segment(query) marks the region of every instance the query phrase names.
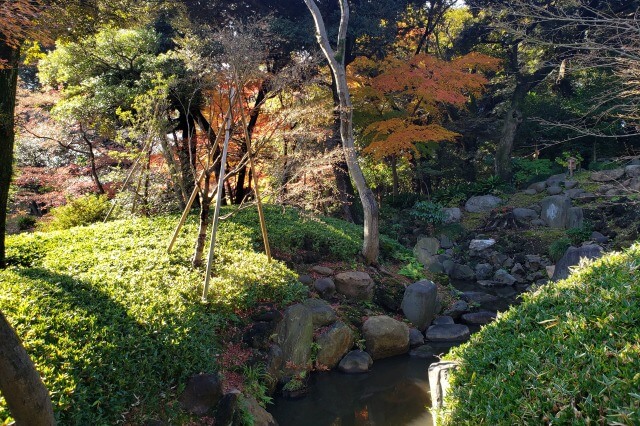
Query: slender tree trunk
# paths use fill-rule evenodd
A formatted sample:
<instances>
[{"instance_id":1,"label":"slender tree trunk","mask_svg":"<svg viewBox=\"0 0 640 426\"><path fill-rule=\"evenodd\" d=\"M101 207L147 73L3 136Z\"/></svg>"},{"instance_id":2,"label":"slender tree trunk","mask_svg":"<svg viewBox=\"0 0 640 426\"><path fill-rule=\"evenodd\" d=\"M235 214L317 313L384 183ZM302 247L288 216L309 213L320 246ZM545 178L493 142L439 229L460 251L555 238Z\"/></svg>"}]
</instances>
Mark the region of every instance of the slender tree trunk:
<instances>
[{"instance_id":1,"label":"slender tree trunk","mask_svg":"<svg viewBox=\"0 0 640 426\"><path fill-rule=\"evenodd\" d=\"M522 115L517 106L517 104L512 104L512 106L507 113L504 120L502 132L496 152L495 159L495 171L496 175L506 182L510 182L512 174L512 166L511 155L514 145L515 139L519 125L522 121Z\"/></svg>"},{"instance_id":2,"label":"slender tree trunk","mask_svg":"<svg viewBox=\"0 0 640 426\"><path fill-rule=\"evenodd\" d=\"M189 196L186 191L186 188L183 180L178 173L174 156L172 149L167 142L167 139L163 134L160 138L160 142L163 153L170 174L171 184L177 200L179 203L182 209L184 209Z\"/></svg>"},{"instance_id":3,"label":"slender tree trunk","mask_svg":"<svg viewBox=\"0 0 640 426\"><path fill-rule=\"evenodd\" d=\"M84 131L83 131L82 137L87 147L87 152L89 157L91 174L93 180L97 190L99 194L104 194L105 192L104 188L98 176L95 155L93 146L91 142Z\"/></svg>"},{"instance_id":4,"label":"slender tree trunk","mask_svg":"<svg viewBox=\"0 0 640 426\"><path fill-rule=\"evenodd\" d=\"M0 390L17 425L34 426L46 426L55 425L53 410L49 394L32 362L18 337L2 313L0 311Z\"/></svg>"},{"instance_id":5,"label":"slender tree trunk","mask_svg":"<svg viewBox=\"0 0 640 426\"><path fill-rule=\"evenodd\" d=\"M349 6L347 0L340 0L341 18L337 41L337 48L334 52L328 40L327 32L321 13L314 0L305 0L315 22L318 42L329 64L335 79L340 102L340 131L343 149L349 172L357 188L364 211L364 240L362 253L367 264L376 264L379 253L379 208L374 195L367 183L358 162L355 148L353 130L353 111L347 81L345 63L347 29L349 18Z\"/></svg>"},{"instance_id":6,"label":"slender tree trunk","mask_svg":"<svg viewBox=\"0 0 640 426\"><path fill-rule=\"evenodd\" d=\"M200 191L200 204L199 225L194 254L192 260L192 264L194 267L198 267L202 266L202 260L204 247L206 239L206 234L208 226L208 219L210 211L211 198L209 195L210 190L211 174L207 172L206 173L202 180L202 187Z\"/></svg>"},{"instance_id":7,"label":"slender tree trunk","mask_svg":"<svg viewBox=\"0 0 640 426\"><path fill-rule=\"evenodd\" d=\"M176 142L178 157L180 164L180 171L185 187L186 193L191 193L195 185L196 148L194 135L195 133L195 125L194 120L190 113L181 109L180 112L179 125L178 129L182 136L182 140Z\"/></svg>"},{"instance_id":8,"label":"slender tree trunk","mask_svg":"<svg viewBox=\"0 0 640 426\"><path fill-rule=\"evenodd\" d=\"M6 61L5 67L0 67L0 268L4 268L6 264L5 257L5 241L6 225L9 191L11 181L12 173L13 150L15 137L14 130L14 121L18 68L19 58L20 54L19 49L10 47L0 41L0 60Z\"/></svg>"}]
</instances>

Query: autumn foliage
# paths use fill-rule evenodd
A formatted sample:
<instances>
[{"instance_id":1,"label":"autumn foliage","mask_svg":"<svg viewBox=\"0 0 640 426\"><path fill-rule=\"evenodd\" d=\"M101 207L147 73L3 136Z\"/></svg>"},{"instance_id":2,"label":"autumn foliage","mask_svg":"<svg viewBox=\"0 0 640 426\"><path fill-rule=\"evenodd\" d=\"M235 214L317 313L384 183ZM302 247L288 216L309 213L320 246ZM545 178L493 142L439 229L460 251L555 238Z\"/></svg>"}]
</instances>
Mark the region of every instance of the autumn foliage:
<instances>
[{"instance_id":1,"label":"autumn foliage","mask_svg":"<svg viewBox=\"0 0 640 426\"><path fill-rule=\"evenodd\" d=\"M364 131L364 135L372 140L363 151L377 159L381 159L391 156L409 156L417 155L416 143L453 141L459 134L446 129L442 125L446 112L446 108L464 108L471 98L479 95L488 81L483 72L497 70L500 60L482 54L472 53L449 61L425 54L416 55L407 60L390 57L381 62L361 57L354 62L351 75L354 88L354 96L359 107L368 111L372 119Z\"/></svg>"}]
</instances>

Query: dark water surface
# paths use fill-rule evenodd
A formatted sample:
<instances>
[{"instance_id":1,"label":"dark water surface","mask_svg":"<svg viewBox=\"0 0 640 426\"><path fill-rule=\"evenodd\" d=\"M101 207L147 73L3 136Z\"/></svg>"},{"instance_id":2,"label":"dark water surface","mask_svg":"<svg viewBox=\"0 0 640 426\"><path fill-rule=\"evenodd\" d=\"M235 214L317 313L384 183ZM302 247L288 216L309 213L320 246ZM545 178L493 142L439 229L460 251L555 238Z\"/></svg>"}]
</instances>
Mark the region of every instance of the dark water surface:
<instances>
[{"instance_id":1,"label":"dark water surface","mask_svg":"<svg viewBox=\"0 0 640 426\"><path fill-rule=\"evenodd\" d=\"M433 422L428 409L431 405L428 380L428 366L437 359L424 359L412 358L407 355L375 361L370 372L358 375L349 375L335 371L311 374L309 381L309 393L303 399L293 400L277 397L269 410L281 426L432 426ZM470 291L486 293L496 296L496 300L479 304L480 308L495 311L502 311L519 302L517 298L525 289L524 285L493 287L483 287L474 282L453 282L453 287L462 292ZM481 326L469 326L472 332L477 332ZM438 348L443 353L447 352L448 346Z\"/></svg>"},{"instance_id":2,"label":"dark water surface","mask_svg":"<svg viewBox=\"0 0 640 426\"><path fill-rule=\"evenodd\" d=\"M298 400L288 400L280 397L276 398L269 410L281 426L398 426L411 425L429 426L433 424L429 410L430 402L428 379L428 366L436 359L419 359L406 356L375 361L370 372L362 374L345 374L336 371L312 374L309 383L309 392L306 397Z\"/></svg>"}]
</instances>

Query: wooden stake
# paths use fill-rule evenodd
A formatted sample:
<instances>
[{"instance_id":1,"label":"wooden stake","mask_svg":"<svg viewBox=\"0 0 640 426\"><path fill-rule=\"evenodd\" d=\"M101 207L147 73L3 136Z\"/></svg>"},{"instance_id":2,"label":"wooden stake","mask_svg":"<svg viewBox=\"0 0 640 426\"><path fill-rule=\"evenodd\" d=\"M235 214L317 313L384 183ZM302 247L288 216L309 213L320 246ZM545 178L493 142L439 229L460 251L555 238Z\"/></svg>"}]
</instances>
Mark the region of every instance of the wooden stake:
<instances>
[{"instance_id":1,"label":"wooden stake","mask_svg":"<svg viewBox=\"0 0 640 426\"><path fill-rule=\"evenodd\" d=\"M247 145L247 150L249 161L249 165L252 176L253 176L254 186L261 230L266 255L269 262L272 260L271 255L270 247L264 214L259 190L257 173L254 166L253 157L251 153L252 149L251 138L248 130L248 126L243 107L241 97L237 96L238 100L243 128ZM236 86L240 88L239 76L235 73Z\"/></svg>"},{"instance_id":2,"label":"wooden stake","mask_svg":"<svg viewBox=\"0 0 640 426\"><path fill-rule=\"evenodd\" d=\"M228 147L231 133L232 119L232 108L230 108L230 113L226 116L225 135L221 160L219 177L216 198L216 206L215 206L211 238L207 264L205 280L202 299L206 302L211 276L211 269L214 256L214 252L218 226L222 199L223 187L225 178ZM230 105L234 105L236 93L234 88L232 89L230 98L231 100Z\"/></svg>"}]
</instances>

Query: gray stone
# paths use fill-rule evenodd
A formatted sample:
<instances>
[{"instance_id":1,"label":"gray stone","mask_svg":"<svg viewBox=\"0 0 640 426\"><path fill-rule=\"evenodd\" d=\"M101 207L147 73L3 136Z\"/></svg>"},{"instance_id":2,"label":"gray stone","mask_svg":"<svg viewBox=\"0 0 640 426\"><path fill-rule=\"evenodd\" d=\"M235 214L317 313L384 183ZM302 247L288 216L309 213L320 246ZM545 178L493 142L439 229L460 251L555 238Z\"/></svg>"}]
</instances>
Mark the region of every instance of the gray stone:
<instances>
[{"instance_id":1,"label":"gray stone","mask_svg":"<svg viewBox=\"0 0 640 426\"><path fill-rule=\"evenodd\" d=\"M493 268L490 264L486 263L479 263L478 265L477 263L475 270L476 278L479 280L485 280L489 279L493 276L493 272L494 272Z\"/></svg>"},{"instance_id":2,"label":"gray stone","mask_svg":"<svg viewBox=\"0 0 640 426\"><path fill-rule=\"evenodd\" d=\"M581 194L580 195L577 199L578 201L586 203L589 202L595 201L596 199L596 195L590 192L585 192Z\"/></svg>"},{"instance_id":3,"label":"gray stone","mask_svg":"<svg viewBox=\"0 0 640 426\"><path fill-rule=\"evenodd\" d=\"M533 226L541 227L546 225L545 221L541 219L535 219L530 222L530 224Z\"/></svg>"},{"instance_id":4,"label":"gray stone","mask_svg":"<svg viewBox=\"0 0 640 426\"><path fill-rule=\"evenodd\" d=\"M334 274L334 270L328 267L323 266L319 265L316 265L311 268L311 271L325 276L330 276Z\"/></svg>"},{"instance_id":5,"label":"gray stone","mask_svg":"<svg viewBox=\"0 0 640 426\"><path fill-rule=\"evenodd\" d=\"M442 209L444 214L444 222L445 224L456 223L460 222L462 218L462 214L461 209L457 207L452 207L454 208L444 208Z\"/></svg>"},{"instance_id":6,"label":"gray stone","mask_svg":"<svg viewBox=\"0 0 640 426\"><path fill-rule=\"evenodd\" d=\"M469 248L470 250L481 251L491 247L495 245L496 243L495 239L475 239L470 241Z\"/></svg>"},{"instance_id":7,"label":"gray stone","mask_svg":"<svg viewBox=\"0 0 640 426\"><path fill-rule=\"evenodd\" d=\"M528 221L536 219L540 216L538 214L535 210L526 208L513 208L512 212L516 219L523 221Z\"/></svg>"},{"instance_id":8,"label":"gray stone","mask_svg":"<svg viewBox=\"0 0 640 426\"><path fill-rule=\"evenodd\" d=\"M508 258L502 263L502 267L507 270L513 267L515 262L514 263L514 259L510 258Z\"/></svg>"},{"instance_id":9,"label":"gray stone","mask_svg":"<svg viewBox=\"0 0 640 426\"><path fill-rule=\"evenodd\" d=\"M458 367L458 363L447 361L445 362L437 362L430 365L428 369L428 378L430 389L431 401L433 410L438 410L444 408L444 402L450 387L449 377L452 371L456 370Z\"/></svg>"},{"instance_id":10,"label":"gray stone","mask_svg":"<svg viewBox=\"0 0 640 426\"><path fill-rule=\"evenodd\" d=\"M528 208L535 211L538 216L539 216L541 212L541 208L540 204L536 203L533 204L528 207Z\"/></svg>"},{"instance_id":11,"label":"gray stone","mask_svg":"<svg viewBox=\"0 0 640 426\"><path fill-rule=\"evenodd\" d=\"M546 192L548 193L546 194L552 195L550 196L561 194L562 192L562 188L559 186L554 185L547 188Z\"/></svg>"},{"instance_id":12,"label":"gray stone","mask_svg":"<svg viewBox=\"0 0 640 426\"><path fill-rule=\"evenodd\" d=\"M458 318L464 313L469 311L469 307L467 302L463 300L459 300L454 303L450 308L444 311L444 315L449 316L453 318Z\"/></svg>"},{"instance_id":13,"label":"gray stone","mask_svg":"<svg viewBox=\"0 0 640 426\"><path fill-rule=\"evenodd\" d=\"M564 192L566 196L567 196L572 199L576 199L581 197L582 193L583 195L585 191L580 188L575 188L573 189L569 189Z\"/></svg>"},{"instance_id":14,"label":"gray stone","mask_svg":"<svg viewBox=\"0 0 640 426\"><path fill-rule=\"evenodd\" d=\"M565 229L567 224L569 210L571 207L571 203L568 197L558 195L547 197L541 201L541 206L542 210L541 215L541 219L545 222L547 226L554 228Z\"/></svg>"},{"instance_id":15,"label":"gray stone","mask_svg":"<svg viewBox=\"0 0 640 426\"><path fill-rule=\"evenodd\" d=\"M211 374L200 374L192 376L188 379L184 390L178 399L183 409L193 414L202 416L208 413L214 409L223 396L223 388L222 381L217 373Z\"/></svg>"},{"instance_id":16,"label":"gray stone","mask_svg":"<svg viewBox=\"0 0 640 426\"><path fill-rule=\"evenodd\" d=\"M461 297L466 301L470 303L479 303L477 304L497 302L498 297L487 293L474 291L467 291L462 293Z\"/></svg>"},{"instance_id":17,"label":"gray stone","mask_svg":"<svg viewBox=\"0 0 640 426\"><path fill-rule=\"evenodd\" d=\"M319 347L316 359L316 365L321 365L333 369L352 347L354 343L354 336L353 332L347 325L340 321L338 321L331 327L320 334L316 341Z\"/></svg>"},{"instance_id":18,"label":"gray stone","mask_svg":"<svg viewBox=\"0 0 640 426\"><path fill-rule=\"evenodd\" d=\"M444 273L450 276L455 268L456 265L454 261L449 259L442 262Z\"/></svg>"},{"instance_id":19,"label":"gray stone","mask_svg":"<svg viewBox=\"0 0 640 426\"><path fill-rule=\"evenodd\" d=\"M490 323L496 319L496 313L488 311L478 311L480 312L467 313L462 315L462 319L465 323L473 325L484 325Z\"/></svg>"},{"instance_id":20,"label":"gray stone","mask_svg":"<svg viewBox=\"0 0 640 426\"><path fill-rule=\"evenodd\" d=\"M625 173L627 177L632 178L636 177L640 177L640 165L629 165L625 167Z\"/></svg>"},{"instance_id":21,"label":"gray stone","mask_svg":"<svg viewBox=\"0 0 640 426\"><path fill-rule=\"evenodd\" d=\"M592 181L599 182L610 182L618 180L622 178L625 174L625 169L620 168L620 169L607 170L601 171L593 172L590 177Z\"/></svg>"},{"instance_id":22,"label":"gray stone","mask_svg":"<svg viewBox=\"0 0 640 426\"><path fill-rule=\"evenodd\" d=\"M563 183L566 179L566 175L565 173L561 173L561 174L554 175L548 178L547 178L546 182L547 186L558 186L562 181Z\"/></svg>"},{"instance_id":23,"label":"gray stone","mask_svg":"<svg viewBox=\"0 0 640 426\"><path fill-rule=\"evenodd\" d=\"M415 256L418 261L426 267L437 261L434 257L438 252L440 248L440 243L437 238L429 237L425 237L419 239L414 247L413 251Z\"/></svg>"},{"instance_id":24,"label":"gray stone","mask_svg":"<svg viewBox=\"0 0 640 426\"><path fill-rule=\"evenodd\" d=\"M528 188L529 190L533 190L536 192L534 193L539 193L545 190L546 186L547 186L546 182L542 181L543 182L537 182L530 184Z\"/></svg>"},{"instance_id":25,"label":"gray stone","mask_svg":"<svg viewBox=\"0 0 640 426\"><path fill-rule=\"evenodd\" d=\"M265 382L270 394L274 392L278 383L283 378L283 373L282 369L284 361L282 350L278 345L274 344L270 346L267 358L265 373L266 371Z\"/></svg>"},{"instance_id":26,"label":"gray stone","mask_svg":"<svg viewBox=\"0 0 640 426\"><path fill-rule=\"evenodd\" d=\"M296 304L287 308L284 313L283 318L279 323L276 329L276 342L282 350L283 360L283 372L285 376L290 376L308 370L311 366L311 347L313 340L313 316L311 310L302 304Z\"/></svg>"},{"instance_id":27,"label":"gray stone","mask_svg":"<svg viewBox=\"0 0 640 426\"><path fill-rule=\"evenodd\" d=\"M483 196L475 196L470 198L465 204L465 210L473 213L490 211L499 206L502 202L501 198L491 195L485 195Z\"/></svg>"},{"instance_id":28,"label":"gray stone","mask_svg":"<svg viewBox=\"0 0 640 426\"><path fill-rule=\"evenodd\" d=\"M239 402L242 394L238 389L234 389L224 394L224 395L216 407L215 425L228 426L233 426L234 421L240 410L239 407ZM156 425L150 424L146 421L145 426L162 426L165 424L160 422Z\"/></svg>"},{"instance_id":29,"label":"gray stone","mask_svg":"<svg viewBox=\"0 0 640 426\"><path fill-rule=\"evenodd\" d=\"M516 263L511 270L510 273L520 283L525 282L526 278L526 272L524 268L520 263Z\"/></svg>"},{"instance_id":30,"label":"gray stone","mask_svg":"<svg viewBox=\"0 0 640 426\"><path fill-rule=\"evenodd\" d=\"M437 287L432 281L426 280L422 280L408 286L405 290L401 306L402 311L408 320L416 326L419 330L424 331L431 322L436 313L437 305Z\"/></svg>"},{"instance_id":31,"label":"gray stone","mask_svg":"<svg viewBox=\"0 0 640 426\"><path fill-rule=\"evenodd\" d=\"M495 281L491 280L484 279L486 280L479 280L478 279L477 284L484 287L490 287L499 285L501 284Z\"/></svg>"},{"instance_id":32,"label":"gray stone","mask_svg":"<svg viewBox=\"0 0 640 426\"><path fill-rule=\"evenodd\" d=\"M409 354L412 357L423 359L429 359L434 357L441 352L429 345L422 345L410 351Z\"/></svg>"},{"instance_id":33,"label":"gray stone","mask_svg":"<svg viewBox=\"0 0 640 426\"><path fill-rule=\"evenodd\" d=\"M567 180L564 183L565 188L567 189L571 189L575 188L578 184L578 182L577 181Z\"/></svg>"},{"instance_id":34,"label":"gray stone","mask_svg":"<svg viewBox=\"0 0 640 426\"><path fill-rule=\"evenodd\" d=\"M608 242L609 238L601 233L597 231L593 231L591 235L591 239L595 242L600 244L604 244Z\"/></svg>"},{"instance_id":35,"label":"gray stone","mask_svg":"<svg viewBox=\"0 0 640 426\"><path fill-rule=\"evenodd\" d=\"M439 325L433 325L428 328L425 335L427 341L436 342L459 342L468 340L470 336L469 328L465 325L459 324L443 324Z\"/></svg>"},{"instance_id":36,"label":"gray stone","mask_svg":"<svg viewBox=\"0 0 640 426\"><path fill-rule=\"evenodd\" d=\"M522 192L525 194L530 196L538 194L536 193L538 192L534 189L527 189Z\"/></svg>"},{"instance_id":37,"label":"gray stone","mask_svg":"<svg viewBox=\"0 0 640 426\"><path fill-rule=\"evenodd\" d=\"M443 249L448 249L452 248L454 244L452 240L446 235L443 234L439 236L440 246Z\"/></svg>"},{"instance_id":38,"label":"gray stone","mask_svg":"<svg viewBox=\"0 0 640 426\"><path fill-rule=\"evenodd\" d=\"M496 271L492 280L502 285L514 285L517 281L517 279L513 276L503 269L500 269Z\"/></svg>"},{"instance_id":39,"label":"gray stone","mask_svg":"<svg viewBox=\"0 0 640 426\"><path fill-rule=\"evenodd\" d=\"M365 341L367 351L374 360L407 353L409 349L409 328L406 324L384 315L369 317L363 325L362 330Z\"/></svg>"},{"instance_id":40,"label":"gray stone","mask_svg":"<svg viewBox=\"0 0 640 426\"><path fill-rule=\"evenodd\" d=\"M310 285L314 283L313 278L309 275L305 274L301 274L300 276L299 274L298 281L301 283L306 285Z\"/></svg>"},{"instance_id":41,"label":"gray stone","mask_svg":"<svg viewBox=\"0 0 640 426\"><path fill-rule=\"evenodd\" d=\"M335 280L336 290L350 299L359 300L372 300L374 292L374 280L365 272L352 271L350 272L344 272L336 275Z\"/></svg>"},{"instance_id":42,"label":"gray stone","mask_svg":"<svg viewBox=\"0 0 640 426\"><path fill-rule=\"evenodd\" d=\"M343 372L352 374L355 373L364 373L368 372L373 363L371 356L366 352L359 350L352 350L339 362L338 369Z\"/></svg>"},{"instance_id":43,"label":"gray stone","mask_svg":"<svg viewBox=\"0 0 640 426\"><path fill-rule=\"evenodd\" d=\"M310 310L312 314L312 319L313 327L317 328L332 324L337 321L337 315L333 308L329 305L326 301L318 299L307 299L303 304Z\"/></svg>"},{"instance_id":44,"label":"gray stone","mask_svg":"<svg viewBox=\"0 0 640 426\"><path fill-rule=\"evenodd\" d=\"M445 315L434 319L432 323L432 325L433 325L454 324L454 318L450 316ZM468 305L465 309L465 310L468 309Z\"/></svg>"},{"instance_id":45,"label":"gray stone","mask_svg":"<svg viewBox=\"0 0 640 426\"><path fill-rule=\"evenodd\" d=\"M411 328L409 331L409 339L410 347L413 348L424 344L424 336L421 331L415 328Z\"/></svg>"},{"instance_id":46,"label":"gray stone","mask_svg":"<svg viewBox=\"0 0 640 426\"><path fill-rule=\"evenodd\" d=\"M326 277L318 279L314 283L314 287L315 289L323 299L331 299L335 295L336 289L333 279Z\"/></svg>"},{"instance_id":47,"label":"gray stone","mask_svg":"<svg viewBox=\"0 0 640 426\"><path fill-rule=\"evenodd\" d=\"M525 266L528 270L535 271L541 269L542 265L542 260L540 256L536 255L525 255L525 257L526 261Z\"/></svg>"},{"instance_id":48,"label":"gray stone","mask_svg":"<svg viewBox=\"0 0 640 426\"><path fill-rule=\"evenodd\" d=\"M567 278L570 273L570 268L579 264L582 259L595 259L602 256L602 248L597 245L586 245L578 248L574 247L569 247L562 258L557 263L553 273L552 280L555 281Z\"/></svg>"},{"instance_id":49,"label":"gray stone","mask_svg":"<svg viewBox=\"0 0 640 426\"><path fill-rule=\"evenodd\" d=\"M466 281L475 279L475 274L471 267L467 265L462 265L456 263L453 268L450 274L449 274L451 278L458 280L462 280Z\"/></svg>"},{"instance_id":50,"label":"gray stone","mask_svg":"<svg viewBox=\"0 0 640 426\"><path fill-rule=\"evenodd\" d=\"M584 219L583 209L580 207L571 207L568 212L567 223L567 228L571 229L572 228L582 228Z\"/></svg>"},{"instance_id":51,"label":"gray stone","mask_svg":"<svg viewBox=\"0 0 640 426\"><path fill-rule=\"evenodd\" d=\"M270 413L265 410L252 395L248 395L244 397L245 402L245 406L247 411L253 420L253 426L278 426L278 424Z\"/></svg>"}]
</instances>

